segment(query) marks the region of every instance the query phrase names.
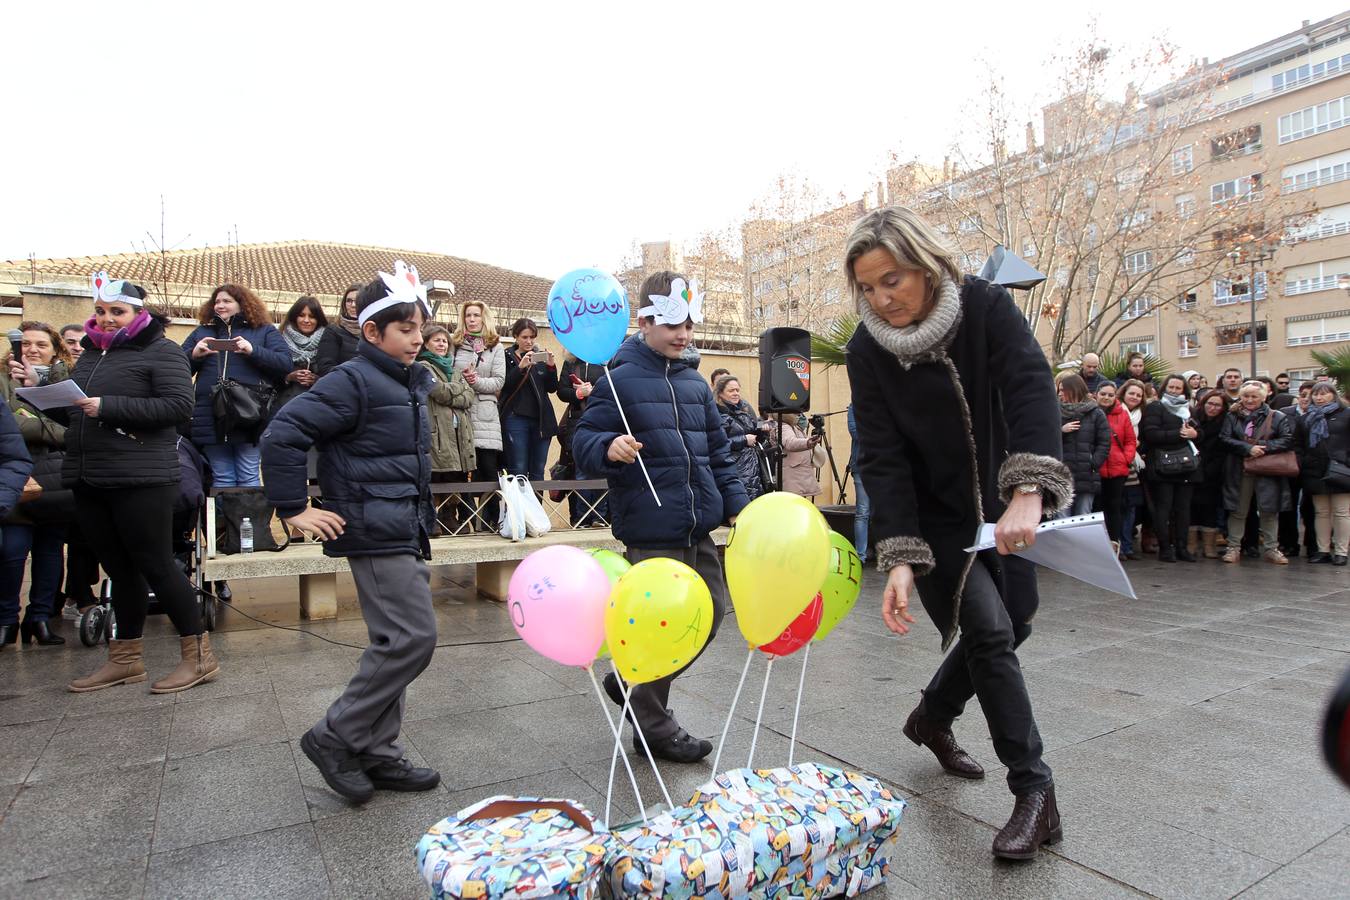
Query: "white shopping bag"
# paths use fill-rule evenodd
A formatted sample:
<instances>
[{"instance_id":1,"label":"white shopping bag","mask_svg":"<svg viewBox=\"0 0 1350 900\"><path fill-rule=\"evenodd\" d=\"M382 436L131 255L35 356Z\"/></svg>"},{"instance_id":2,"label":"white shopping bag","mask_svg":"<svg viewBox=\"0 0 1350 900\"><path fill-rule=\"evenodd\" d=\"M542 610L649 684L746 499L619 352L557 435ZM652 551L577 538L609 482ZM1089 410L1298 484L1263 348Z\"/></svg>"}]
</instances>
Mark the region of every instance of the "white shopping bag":
<instances>
[{"instance_id":1,"label":"white shopping bag","mask_svg":"<svg viewBox=\"0 0 1350 900\"><path fill-rule=\"evenodd\" d=\"M515 478L502 471L499 475L499 491L501 499L499 517L499 532L502 537L514 542L523 540L527 534L525 512Z\"/></svg>"},{"instance_id":2,"label":"white shopping bag","mask_svg":"<svg viewBox=\"0 0 1350 900\"><path fill-rule=\"evenodd\" d=\"M551 521L539 498L538 494L531 486L530 481L523 476L513 476L512 479L515 483L515 488L519 501L519 507L523 513L526 531L531 536L540 536L548 533L551 528Z\"/></svg>"}]
</instances>

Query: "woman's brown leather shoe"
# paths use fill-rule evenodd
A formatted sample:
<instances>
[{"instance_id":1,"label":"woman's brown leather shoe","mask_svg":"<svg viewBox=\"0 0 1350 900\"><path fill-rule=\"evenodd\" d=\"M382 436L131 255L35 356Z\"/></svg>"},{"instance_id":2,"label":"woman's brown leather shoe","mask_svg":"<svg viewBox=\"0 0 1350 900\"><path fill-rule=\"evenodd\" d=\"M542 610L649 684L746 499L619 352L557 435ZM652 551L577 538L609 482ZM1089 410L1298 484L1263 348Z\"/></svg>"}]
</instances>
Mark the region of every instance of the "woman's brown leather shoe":
<instances>
[{"instance_id":1,"label":"woman's brown leather shoe","mask_svg":"<svg viewBox=\"0 0 1350 900\"><path fill-rule=\"evenodd\" d=\"M1041 846L1057 843L1062 839L1062 828L1054 793L1054 786L1050 785L1043 790L1017 797L1014 809L1008 822L995 838L993 844L993 854L997 857L1010 860L1029 860L1035 858Z\"/></svg>"},{"instance_id":2,"label":"woman's brown leather shoe","mask_svg":"<svg viewBox=\"0 0 1350 900\"><path fill-rule=\"evenodd\" d=\"M903 728L904 735L917 745L928 747L945 771L956 776L969 779L982 779L985 773L982 767L958 745L950 728L938 728L924 718L917 707L911 713Z\"/></svg>"}]
</instances>

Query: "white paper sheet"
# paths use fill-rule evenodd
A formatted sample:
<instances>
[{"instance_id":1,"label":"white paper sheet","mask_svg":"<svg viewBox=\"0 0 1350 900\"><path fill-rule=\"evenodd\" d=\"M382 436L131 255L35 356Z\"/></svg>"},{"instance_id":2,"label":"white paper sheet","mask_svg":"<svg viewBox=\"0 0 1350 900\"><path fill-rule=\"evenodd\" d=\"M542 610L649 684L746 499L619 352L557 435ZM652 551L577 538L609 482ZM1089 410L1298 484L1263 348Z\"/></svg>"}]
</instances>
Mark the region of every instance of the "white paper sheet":
<instances>
[{"instance_id":1,"label":"white paper sheet","mask_svg":"<svg viewBox=\"0 0 1350 900\"><path fill-rule=\"evenodd\" d=\"M1137 596L1106 531L1103 513L1051 520L1038 527L1035 542L1025 550L1015 554L1037 564L1063 573L1086 583L1135 599ZM995 523L982 524L976 543L968 552L995 548Z\"/></svg>"},{"instance_id":2,"label":"white paper sheet","mask_svg":"<svg viewBox=\"0 0 1350 900\"><path fill-rule=\"evenodd\" d=\"M43 386L16 388L16 395L41 410L47 410L72 406L78 400L85 399L86 395L73 380L69 379Z\"/></svg>"}]
</instances>

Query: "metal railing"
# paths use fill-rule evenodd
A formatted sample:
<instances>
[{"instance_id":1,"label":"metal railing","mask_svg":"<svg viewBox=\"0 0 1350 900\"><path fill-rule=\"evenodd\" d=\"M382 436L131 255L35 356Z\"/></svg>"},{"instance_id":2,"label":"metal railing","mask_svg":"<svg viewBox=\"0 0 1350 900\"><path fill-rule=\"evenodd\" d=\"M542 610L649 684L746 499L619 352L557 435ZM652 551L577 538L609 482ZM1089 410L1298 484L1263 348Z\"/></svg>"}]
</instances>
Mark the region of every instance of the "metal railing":
<instances>
[{"instance_id":1,"label":"metal railing","mask_svg":"<svg viewBox=\"0 0 1350 900\"><path fill-rule=\"evenodd\" d=\"M1216 352L1222 353L1243 350L1249 350L1252 345L1252 341L1249 340L1238 343L1232 344L1225 344L1216 346ZM1257 340L1256 345L1257 349L1263 349L1267 347L1268 340Z\"/></svg>"},{"instance_id":2,"label":"metal railing","mask_svg":"<svg viewBox=\"0 0 1350 900\"><path fill-rule=\"evenodd\" d=\"M1301 346L1325 343L1336 343L1350 340L1350 331L1341 331L1343 332L1324 333L1299 337L1287 337L1286 346Z\"/></svg>"},{"instance_id":3,"label":"metal railing","mask_svg":"<svg viewBox=\"0 0 1350 900\"><path fill-rule=\"evenodd\" d=\"M1284 294L1289 296L1334 289L1338 288L1338 280L1344 272L1339 274L1326 275L1310 278L1285 281Z\"/></svg>"}]
</instances>

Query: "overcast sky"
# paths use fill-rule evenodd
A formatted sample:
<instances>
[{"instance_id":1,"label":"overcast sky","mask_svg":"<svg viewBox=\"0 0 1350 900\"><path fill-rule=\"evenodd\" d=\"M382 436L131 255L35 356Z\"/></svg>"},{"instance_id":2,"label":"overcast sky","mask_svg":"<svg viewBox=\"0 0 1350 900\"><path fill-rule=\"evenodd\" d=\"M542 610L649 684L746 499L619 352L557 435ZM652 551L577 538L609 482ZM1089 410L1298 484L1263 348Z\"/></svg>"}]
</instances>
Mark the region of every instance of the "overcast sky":
<instances>
[{"instance_id":1,"label":"overcast sky","mask_svg":"<svg viewBox=\"0 0 1350 900\"><path fill-rule=\"evenodd\" d=\"M15 4L5 11L4 76L7 114L0 156L6 187L0 214L0 260L125 252L159 231L159 195L166 197L168 243L184 247L224 244L237 226L240 243L317 239L449 253L550 277L582 264L614 267L636 240L686 239L736 220L782 171L798 171L830 190L860 194L891 153L938 162L964 119L974 117L988 61L1002 70L1010 93L1028 103L1049 98L1047 57L1081 39L1093 18L1106 40L1138 46L1161 34L1190 56L1220 58L1340 11L1345 4L1310 0L1294 5L1136 0L1129 3L823 3L676 2L664 3L288 3L48 3Z\"/></svg>"}]
</instances>

